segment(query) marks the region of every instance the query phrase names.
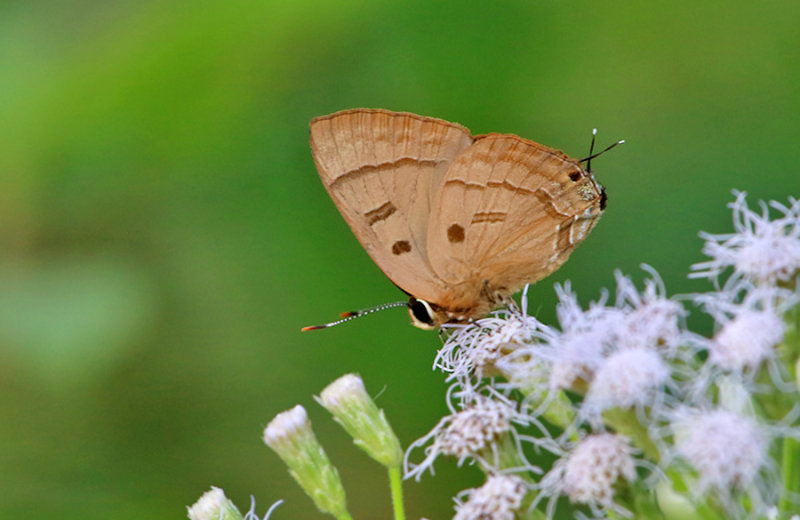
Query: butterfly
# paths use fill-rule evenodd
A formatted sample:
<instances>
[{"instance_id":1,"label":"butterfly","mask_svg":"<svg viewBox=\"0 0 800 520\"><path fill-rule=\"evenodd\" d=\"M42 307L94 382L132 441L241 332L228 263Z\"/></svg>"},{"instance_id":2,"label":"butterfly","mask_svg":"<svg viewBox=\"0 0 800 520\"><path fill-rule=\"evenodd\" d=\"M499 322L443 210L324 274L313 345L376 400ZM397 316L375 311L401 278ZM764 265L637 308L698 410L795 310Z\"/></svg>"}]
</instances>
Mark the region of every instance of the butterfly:
<instances>
[{"instance_id":1,"label":"butterfly","mask_svg":"<svg viewBox=\"0 0 800 520\"><path fill-rule=\"evenodd\" d=\"M318 117L310 121L310 141L313 157L323 185L366 252L391 281L409 296L407 307L414 326L431 330L447 323L465 323L484 316L497 307L512 304L512 295L526 284L536 282L560 268L577 245L585 239L606 207L607 194L581 162L553 149L515 135L494 133L474 136L461 124L404 112L358 108Z\"/></svg>"}]
</instances>

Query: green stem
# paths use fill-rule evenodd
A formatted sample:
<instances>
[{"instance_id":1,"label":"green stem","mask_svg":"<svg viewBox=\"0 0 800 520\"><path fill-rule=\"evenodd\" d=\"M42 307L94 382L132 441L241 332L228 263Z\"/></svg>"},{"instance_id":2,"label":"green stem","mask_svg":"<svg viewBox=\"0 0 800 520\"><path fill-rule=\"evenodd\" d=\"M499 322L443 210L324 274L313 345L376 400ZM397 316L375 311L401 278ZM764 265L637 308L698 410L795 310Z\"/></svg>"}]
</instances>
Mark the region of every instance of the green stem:
<instances>
[{"instance_id":1,"label":"green stem","mask_svg":"<svg viewBox=\"0 0 800 520\"><path fill-rule=\"evenodd\" d=\"M344 512L338 515L336 515L337 520L353 520L349 512Z\"/></svg>"},{"instance_id":2,"label":"green stem","mask_svg":"<svg viewBox=\"0 0 800 520\"><path fill-rule=\"evenodd\" d=\"M788 513L793 505L789 497L800 492L800 468L798 468L798 455L800 455L800 443L795 439L788 437L783 438L782 455L782 468L784 488L779 503L779 511Z\"/></svg>"},{"instance_id":3,"label":"green stem","mask_svg":"<svg viewBox=\"0 0 800 520\"><path fill-rule=\"evenodd\" d=\"M660 455L656 446L650 438L649 433L646 428L640 424L636 413L633 409L626 409L615 408L604 411L603 418L606 424L614 428L617 432L628 436L636 447L642 451L644 455L652 461L657 463L660 459Z\"/></svg>"},{"instance_id":4,"label":"green stem","mask_svg":"<svg viewBox=\"0 0 800 520\"><path fill-rule=\"evenodd\" d=\"M550 422L555 425L565 429L575 420L575 407L563 391L559 391L557 396L546 410L544 411L543 416Z\"/></svg>"},{"instance_id":5,"label":"green stem","mask_svg":"<svg viewBox=\"0 0 800 520\"><path fill-rule=\"evenodd\" d=\"M399 466L388 467L394 516L394 520L405 520L405 516L403 504L402 483L402 474Z\"/></svg>"}]
</instances>

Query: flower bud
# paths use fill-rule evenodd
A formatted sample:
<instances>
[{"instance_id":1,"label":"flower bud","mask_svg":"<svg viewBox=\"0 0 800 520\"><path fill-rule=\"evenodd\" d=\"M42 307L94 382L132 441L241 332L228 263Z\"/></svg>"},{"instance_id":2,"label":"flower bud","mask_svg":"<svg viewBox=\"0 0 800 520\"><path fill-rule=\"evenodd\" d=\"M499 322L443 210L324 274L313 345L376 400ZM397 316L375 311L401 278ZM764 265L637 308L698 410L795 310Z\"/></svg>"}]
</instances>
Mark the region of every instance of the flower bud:
<instances>
[{"instance_id":1,"label":"flower bud","mask_svg":"<svg viewBox=\"0 0 800 520\"><path fill-rule=\"evenodd\" d=\"M264 432L264 442L274 450L287 465L292 476L315 503L319 510L339 517L348 517L344 489L337 471L328 458L312 431L310 422L304 408L298 405L291 409L279 414L269 423Z\"/></svg>"},{"instance_id":2,"label":"flower bud","mask_svg":"<svg viewBox=\"0 0 800 520\"><path fill-rule=\"evenodd\" d=\"M336 380L323 390L316 400L328 410L354 440L355 444L364 450L369 456L386 467L399 467L402 462L403 453L399 442L387 420L383 411L379 409L367 393L361 378L354 374L348 374Z\"/></svg>"},{"instance_id":3,"label":"flower bud","mask_svg":"<svg viewBox=\"0 0 800 520\"><path fill-rule=\"evenodd\" d=\"M242 516L236 507L225 495L222 489L213 486L209 491L205 492L192 506L188 508L188 516L190 520L242 520Z\"/></svg>"}]
</instances>

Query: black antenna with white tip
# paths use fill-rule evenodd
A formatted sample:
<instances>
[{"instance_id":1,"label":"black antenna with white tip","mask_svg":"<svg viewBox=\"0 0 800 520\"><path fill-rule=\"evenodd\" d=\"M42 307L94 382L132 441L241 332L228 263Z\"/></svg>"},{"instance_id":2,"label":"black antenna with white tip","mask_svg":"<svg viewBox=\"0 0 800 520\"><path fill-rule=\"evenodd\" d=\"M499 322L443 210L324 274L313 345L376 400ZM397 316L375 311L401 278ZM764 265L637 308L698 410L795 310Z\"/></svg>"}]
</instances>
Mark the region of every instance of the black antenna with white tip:
<instances>
[{"instance_id":1,"label":"black antenna with white tip","mask_svg":"<svg viewBox=\"0 0 800 520\"><path fill-rule=\"evenodd\" d=\"M601 151L596 153L593 153L594 148L596 139L597 129L595 128L592 133L592 137L589 156L585 158L580 160L579 162L587 162L587 166L586 171L591 173L591 160L597 157L610 150L618 145L625 143L625 140L620 140L610 145Z\"/></svg>"}]
</instances>

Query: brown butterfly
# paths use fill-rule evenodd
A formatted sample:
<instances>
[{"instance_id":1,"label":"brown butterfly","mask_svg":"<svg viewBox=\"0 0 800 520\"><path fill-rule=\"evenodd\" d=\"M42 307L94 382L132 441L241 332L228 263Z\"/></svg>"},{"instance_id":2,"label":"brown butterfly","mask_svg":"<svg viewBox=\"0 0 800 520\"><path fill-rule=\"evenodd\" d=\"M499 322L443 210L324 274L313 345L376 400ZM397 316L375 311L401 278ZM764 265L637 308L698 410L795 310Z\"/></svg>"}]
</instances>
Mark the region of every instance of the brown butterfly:
<instances>
[{"instance_id":1,"label":"brown butterfly","mask_svg":"<svg viewBox=\"0 0 800 520\"><path fill-rule=\"evenodd\" d=\"M606 193L590 172L564 153L508 133L472 136L466 127L439 119L379 109L351 109L313 119L310 124L310 142L314 160L325 188L365 250L389 279L410 297L407 304L413 325L428 330L446 323L463 323L484 316L494 308L512 303L511 295L527 284L540 280L559 268L578 244L584 240L606 207Z\"/></svg>"}]
</instances>

